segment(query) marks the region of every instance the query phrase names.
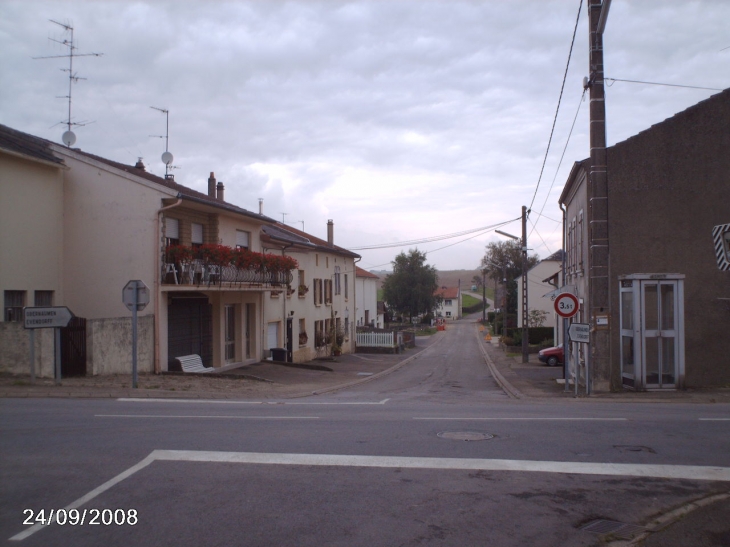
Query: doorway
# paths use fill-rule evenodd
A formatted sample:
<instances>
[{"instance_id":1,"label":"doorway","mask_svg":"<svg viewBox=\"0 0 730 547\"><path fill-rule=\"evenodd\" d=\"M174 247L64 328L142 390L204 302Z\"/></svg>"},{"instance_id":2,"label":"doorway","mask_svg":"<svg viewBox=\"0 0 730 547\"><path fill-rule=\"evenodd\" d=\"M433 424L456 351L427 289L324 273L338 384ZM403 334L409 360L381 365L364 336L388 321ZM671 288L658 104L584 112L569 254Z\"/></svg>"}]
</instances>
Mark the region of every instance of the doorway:
<instances>
[{"instance_id":1,"label":"doorway","mask_svg":"<svg viewBox=\"0 0 730 547\"><path fill-rule=\"evenodd\" d=\"M684 333L683 276L666 274L626 276L620 280L620 333L622 382L624 386L639 390L676 389L682 387L684 378Z\"/></svg>"}]
</instances>

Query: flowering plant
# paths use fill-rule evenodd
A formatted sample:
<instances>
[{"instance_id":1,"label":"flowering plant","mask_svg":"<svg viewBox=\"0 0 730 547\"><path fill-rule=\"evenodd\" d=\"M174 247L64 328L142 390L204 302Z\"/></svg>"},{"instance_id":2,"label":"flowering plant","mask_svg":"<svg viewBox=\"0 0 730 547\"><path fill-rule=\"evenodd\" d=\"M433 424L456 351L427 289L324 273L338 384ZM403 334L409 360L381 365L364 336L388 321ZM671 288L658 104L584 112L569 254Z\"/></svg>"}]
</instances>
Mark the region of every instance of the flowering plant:
<instances>
[{"instance_id":1,"label":"flowering plant","mask_svg":"<svg viewBox=\"0 0 730 547\"><path fill-rule=\"evenodd\" d=\"M199 247L198 252L198 257L208 264L213 264L223 266L230 264L233 257L233 249L227 246L214 244L204 244Z\"/></svg>"},{"instance_id":2,"label":"flowering plant","mask_svg":"<svg viewBox=\"0 0 730 547\"><path fill-rule=\"evenodd\" d=\"M186 246L180 245L173 245L165 248L165 261L168 263L182 263L189 262L192 258L193 253L191 248Z\"/></svg>"}]
</instances>

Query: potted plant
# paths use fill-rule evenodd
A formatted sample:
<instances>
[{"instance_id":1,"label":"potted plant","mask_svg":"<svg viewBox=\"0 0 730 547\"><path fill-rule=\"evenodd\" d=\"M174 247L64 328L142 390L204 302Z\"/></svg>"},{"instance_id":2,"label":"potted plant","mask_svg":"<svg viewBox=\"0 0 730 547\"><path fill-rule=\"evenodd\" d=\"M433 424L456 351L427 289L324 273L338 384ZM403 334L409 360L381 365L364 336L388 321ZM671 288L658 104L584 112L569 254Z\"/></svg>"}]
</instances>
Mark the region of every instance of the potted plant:
<instances>
[{"instance_id":1,"label":"potted plant","mask_svg":"<svg viewBox=\"0 0 730 547\"><path fill-rule=\"evenodd\" d=\"M308 336L306 332L300 332L299 335L299 345L302 346L306 345L308 341Z\"/></svg>"},{"instance_id":2,"label":"potted plant","mask_svg":"<svg viewBox=\"0 0 730 547\"><path fill-rule=\"evenodd\" d=\"M308 286L302 284L298 286L298 295L300 298L304 298L307 293L309 289Z\"/></svg>"},{"instance_id":3,"label":"potted plant","mask_svg":"<svg viewBox=\"0 0 730 547\"><path fill-rule=\"evenodd\" d=\"M331 352L333 356L340 356L342 351L342 349L340 345L339 346L336 342L332 344L331 348Z\"/></svg>"}]
</instances>

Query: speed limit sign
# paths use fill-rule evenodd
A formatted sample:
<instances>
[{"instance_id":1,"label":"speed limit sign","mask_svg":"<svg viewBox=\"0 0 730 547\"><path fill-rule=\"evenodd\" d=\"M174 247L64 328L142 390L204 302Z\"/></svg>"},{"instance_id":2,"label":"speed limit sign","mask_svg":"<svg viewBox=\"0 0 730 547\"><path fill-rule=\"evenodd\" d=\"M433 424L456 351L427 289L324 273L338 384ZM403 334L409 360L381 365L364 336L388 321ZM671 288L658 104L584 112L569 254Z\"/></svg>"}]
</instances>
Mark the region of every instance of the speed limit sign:
<instances>
[{"instance_id":1,"label":"speed limit sign","mask_svg":"<svg viewBox=\"0 0 730 547\"><path fill-rule=\"evenodd\" d=\"M562 293L555 298L554 305L555 310L558 315L564 318L569 318L574 316L578 312L579 306L579 302L577 297L570 293Z\"/></svg>"}]
</instances>

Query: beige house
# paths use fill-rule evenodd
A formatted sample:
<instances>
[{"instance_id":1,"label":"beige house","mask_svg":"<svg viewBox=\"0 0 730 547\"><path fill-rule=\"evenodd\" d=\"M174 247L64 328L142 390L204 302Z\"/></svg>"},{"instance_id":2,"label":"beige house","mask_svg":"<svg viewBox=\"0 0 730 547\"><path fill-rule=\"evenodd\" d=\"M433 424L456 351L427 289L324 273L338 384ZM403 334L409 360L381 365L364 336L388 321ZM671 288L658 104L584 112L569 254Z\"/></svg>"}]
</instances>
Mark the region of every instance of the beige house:
<instances>
[{"instance_id":1,"label":"beige house","mask_svg":"<svg viewBox=\"0 0 730 547\"><path fill-rule=\"evenodd\" d=\"M354 260L358 255L313 238L308 243L284 244L263 229L282 229L275 220L225 202L223 185L210 173L207 195L146 172L143 165L127 166L0 126L0 287L5 301L0 333L0 371L27 372L29 368L28 332L21 325L23 306L66 306L79 318L76 338L69 343L77 353L62 364L63 374L131 373L131 313L122 302L122 289L129 280L142 280L150 289L150 304L139 314L138 365L141 372L173 370L180 355L198 354L205 365L223 369L270 357L270 348L287 347L287 326L297 320L289 339L302 340L299 329L329 331L330 324L349 328L349 312L354 306ZM328 289L327 302L302 299L286 290L299 284L299 270L279 271L265 253L292 256L303 265L303 274L321 282L320 297ZM200 258L202 251L217 251L246 250L269 263L266 269ZM46 376L52 374L51 333L41 330L36 338L36 369ZM298 361L317 355L315 335L296 345ZM180 249L194 250L198 258L179 255Z\"/></svg>"}]
</instances>

